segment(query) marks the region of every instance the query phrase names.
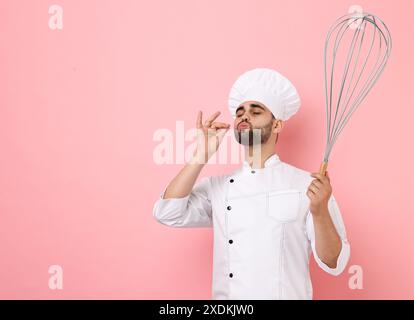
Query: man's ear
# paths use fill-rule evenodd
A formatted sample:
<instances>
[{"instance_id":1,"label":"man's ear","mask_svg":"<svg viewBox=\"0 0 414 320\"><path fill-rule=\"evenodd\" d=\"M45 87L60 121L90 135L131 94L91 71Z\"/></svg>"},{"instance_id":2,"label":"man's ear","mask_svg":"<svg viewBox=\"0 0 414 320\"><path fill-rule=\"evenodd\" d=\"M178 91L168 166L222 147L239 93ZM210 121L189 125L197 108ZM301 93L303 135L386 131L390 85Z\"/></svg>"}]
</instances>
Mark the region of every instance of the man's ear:
<instances>
[{"instance_id":1,"label":"man's ear","mask_svg":"<svg viewBox=\"0 0 414 320\"><path fill-rule=\"evenodd\" d=\"M273 129L275 133L278 133L283 129L284 123L282 120L278 119L274 119L273 122L274 122Z\"/></svg>"}]
</instances>

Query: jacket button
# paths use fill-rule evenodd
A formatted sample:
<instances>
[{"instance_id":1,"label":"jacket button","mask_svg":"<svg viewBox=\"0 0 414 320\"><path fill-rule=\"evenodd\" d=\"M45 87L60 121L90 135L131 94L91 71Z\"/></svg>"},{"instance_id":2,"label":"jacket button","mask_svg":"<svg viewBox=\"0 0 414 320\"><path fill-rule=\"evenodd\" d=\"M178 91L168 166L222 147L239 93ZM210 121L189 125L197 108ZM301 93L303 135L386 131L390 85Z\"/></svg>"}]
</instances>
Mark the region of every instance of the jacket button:
<instances>
[{"instance_id":1,"label":"jacket button","mask_svg":"<svg viewBox=\"0 0 414 320\"><path fill-rule=\"evenodd\" d=\"M230 183L233 183L234 181L234 179L230 179Z\"/></svg>"},{"instance_id":2,"label":"jacket button","mask_svg":"<svg viewBox=\"0 0 414 320\"><path fill-rule=\"evenodd\" d=\"M229 242L231 245L233 242L233 240L230 239Z\"/></svg>"},{"instance_id":3,"label":"jacket button","mask_svg":"<svg viewBox=\"0 0 414 320\"><path fill-rule=\"evenodd\" d=\"M231 206L227 206L227 210L231 210Z\"/></svg>"},{"instance_id":4,"label":"jacket button","mask_svg":"<svg viewBox=\"0 0 414 320\"><path fill-rule=\"evenodd\" d=\"M230 273L229 276L231 279L233 277L233 273Z\"/></svg>"}]
</instances>

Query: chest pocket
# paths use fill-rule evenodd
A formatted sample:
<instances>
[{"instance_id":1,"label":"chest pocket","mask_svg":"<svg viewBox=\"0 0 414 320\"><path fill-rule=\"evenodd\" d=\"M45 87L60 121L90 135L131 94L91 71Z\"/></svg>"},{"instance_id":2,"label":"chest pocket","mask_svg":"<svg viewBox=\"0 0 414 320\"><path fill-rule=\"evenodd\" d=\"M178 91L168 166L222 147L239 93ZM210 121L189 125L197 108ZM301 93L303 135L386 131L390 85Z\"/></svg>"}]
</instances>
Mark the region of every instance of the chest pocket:
<instances>
[{"instance_id":1,"label":"chest pocket","mask_svg":"<svg viewBox=\"0 0 414 320\"><path fill-rule=\"evenodd\" d=\"M280 222L286 223L295 221L298 217L300 208L300 197L301 191L296 189L290 189L288 190L274 191L270 191L267 198L267 213L271 218L275 219Z\"/></svg>"}]
</instances>

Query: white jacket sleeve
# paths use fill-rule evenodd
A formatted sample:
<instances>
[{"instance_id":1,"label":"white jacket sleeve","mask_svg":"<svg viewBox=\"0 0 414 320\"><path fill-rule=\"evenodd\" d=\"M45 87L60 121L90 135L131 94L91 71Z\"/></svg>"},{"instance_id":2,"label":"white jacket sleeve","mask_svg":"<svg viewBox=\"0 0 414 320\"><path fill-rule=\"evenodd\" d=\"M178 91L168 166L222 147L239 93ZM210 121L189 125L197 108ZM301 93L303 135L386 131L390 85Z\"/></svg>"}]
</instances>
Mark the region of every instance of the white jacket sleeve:
<instances>
[{"instance_id":1,"label":"white jacket sleeve","mask_svg":"<svg viewBox=\"0 0 414 320\"><path fill-rule=\"evenodd\" d=\"M210 197L210 190L211 186L209 177L205 177L195 184L191 192L188 196L181 198L173 198L165 199L163 198L166 188L164 191L156 202L153 209L153 215L156 220L162 224L172 227L212 227L212 209Z\"/></svg>"},{"instance_id":2,"label":"white jacket sleeve","mask_svg":"<svg viewBox=\"0 0 414 320\"><path fill-rule=\"evenodd\" d=\"M312 213L308 210L306 221L306 229L308 237L311 243L312 250L315 260L321 269L328 273L336 276L342 273L346 266L348 262L350 255L350 245L347 239L345 227L343 221L337 202L332 194L328 202L328 207L332 220L337 231L341 239L342 247L339 256L338 256L336 268L331 268L323 262L318 255L316 250L315 243L315 233L314 229Z\"/></svg>"}]
</instances>

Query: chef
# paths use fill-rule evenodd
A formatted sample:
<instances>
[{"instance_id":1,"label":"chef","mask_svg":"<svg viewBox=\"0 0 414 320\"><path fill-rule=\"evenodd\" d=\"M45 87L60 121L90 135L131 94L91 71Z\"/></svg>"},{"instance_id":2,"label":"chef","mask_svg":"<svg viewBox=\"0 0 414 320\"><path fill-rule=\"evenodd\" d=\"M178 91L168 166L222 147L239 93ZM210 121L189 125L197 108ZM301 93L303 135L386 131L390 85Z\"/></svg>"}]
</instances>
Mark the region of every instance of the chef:
<instances>
[{"instance_id":1,"label":"chef","mask_svg":"<svg viewBox=\"0 0 414 320\"><path fill-rule=\"evenodd\" d=\"M219 146L230 125L216 120L221 112L215 113L203 121L202 111L198 113L196 124L197 128L197 147L193 157L167 186L154 206L153 215L161 224L172 227L213 227L214 237L212 291L212 299L312 299L312 286L309 269L309 258L312 253L318 266L331 275L339 275L345 268L350 255L350 246L347 240L345 228L338 205L332 193L329 174L311 173L284 162L274 150L285 121L298 112L301 102L297 91L288 79L274 70L266 68L257 68L244 73L234 82L229 95L229 109L234 119L233 130L236 141L245 147L245 158L243 164L235 171L225 175L205 177L196 182L199 174Z\"/></svg>"}]
</instances>

